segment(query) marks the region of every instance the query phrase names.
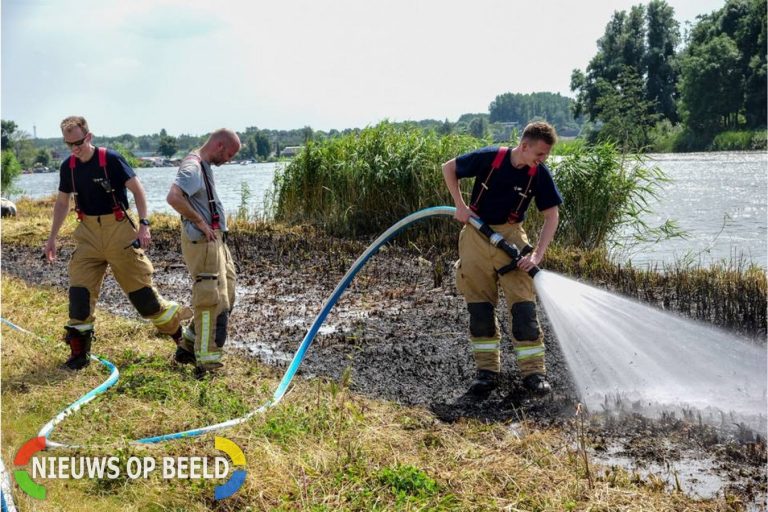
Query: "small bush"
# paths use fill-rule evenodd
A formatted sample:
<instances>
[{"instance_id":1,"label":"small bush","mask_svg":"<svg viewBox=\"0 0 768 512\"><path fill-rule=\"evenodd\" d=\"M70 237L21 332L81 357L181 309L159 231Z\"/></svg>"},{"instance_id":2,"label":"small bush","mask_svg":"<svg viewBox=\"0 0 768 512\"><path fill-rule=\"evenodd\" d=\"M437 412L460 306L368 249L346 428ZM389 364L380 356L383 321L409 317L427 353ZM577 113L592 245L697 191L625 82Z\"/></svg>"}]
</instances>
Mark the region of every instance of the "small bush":
<instances>
[{"instance_id":1,"label":"small bush","mask_svg":"<svg viewBox=\"0 0 768 512\"><path fill-rule=\"evenodd\" d=\"M12 190L12 183L21 173L21 167L12 150L2 151L2 161L0 165L0 193L7 196Z\"/></svg>"},{"instance_id":2,"label":"small bush","mask_svg":"<svg viewBox=\"0 0 768 512\"><path fill-rule=\"evenodd\" d=\"M761 149L753 146L754 142L759 144L759 139L756 137L759 133L750 131L745 130L741 131L728 131L717 134L711 144L711 149L718 151L735 151L742 150ZM762 131L762 139L765 140L765 133Z\"/></svg>"},{"instance_id":3,"label":"small bush","mask_svg":"<svg viewBox=\"0 0 768 512\"><path fill-rule=\"evenodd\" d=\"M399 465L394 467L386 467L381 470L378 475L379 482L391 490L398 497L412 496L425 497L434 495L438 490L438 484L423 471L415 467L408 465Z\"/></svg>"}]
</instances>

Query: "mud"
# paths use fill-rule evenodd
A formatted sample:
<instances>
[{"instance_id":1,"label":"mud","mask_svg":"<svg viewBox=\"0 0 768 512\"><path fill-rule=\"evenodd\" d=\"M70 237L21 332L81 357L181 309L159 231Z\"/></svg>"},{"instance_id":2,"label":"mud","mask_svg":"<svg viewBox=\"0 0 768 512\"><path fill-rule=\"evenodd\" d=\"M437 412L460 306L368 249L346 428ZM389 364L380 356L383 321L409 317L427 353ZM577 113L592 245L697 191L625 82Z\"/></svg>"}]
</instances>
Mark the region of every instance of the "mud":
<instances>
[{"instance_id":1,"label":"mud","mask_svg":"<svg viewBox=\"0 0 768 512\"><path fill-rule=\"evenodd\" d=\"M739 497L754 510L764 510L766 488L766 438L722 417L719 425L704 421L693 411L669 411L651 419L617 399L607 401L604 410L576 416L578 399L556 340L552 337L544 310L539 312L546 343L548 376L555 392L544 400L525 393L510 353L508 316L503 302L498 308L503 334L501 386L485 401L472 400L464 394L475 372L466 336L468 319L462 297L456 291L451 269L457 254L411 244L403 247L386 246L358 275L330 313L297 374L339 379L347 367L351 369L353 391L375 397L430 409L441 421L452 422L471 418L486 422L505 422L513 428L525 420L536 428L559 427L570 437L574 451L583 433L593 461L623 466L640 474L666 472L668 486L702 497L726 494ZM253 357L279 369L287 365L322 305L368 242L334 239L314 232L289 232L266 229L255 232L235 234L228 242L239 268L236 308L230 318L229 357ZM4 244L2 256L3 271L34 284L50 285L65 290L67 286L66 265L73 246L65 244L56 263L47 265L36 250ZM149 255L156 269L155 284L165 297L189 304L192 289L181 258L178 240L173 233L156 233ZM106 277L99 305L119 315L138 317L111 276Z\"/></svg>"}]
</instances>

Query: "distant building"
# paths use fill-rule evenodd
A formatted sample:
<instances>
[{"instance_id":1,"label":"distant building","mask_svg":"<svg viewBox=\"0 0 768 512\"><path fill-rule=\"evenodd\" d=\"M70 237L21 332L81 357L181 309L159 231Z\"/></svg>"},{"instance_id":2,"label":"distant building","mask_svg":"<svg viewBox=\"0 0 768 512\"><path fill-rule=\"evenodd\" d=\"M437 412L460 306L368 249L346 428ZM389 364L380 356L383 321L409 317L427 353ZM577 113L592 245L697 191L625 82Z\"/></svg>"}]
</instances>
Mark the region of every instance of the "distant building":
<instances>
[{"instance_id":1,"label":"distant building","mask_svg":"<svg viewBox=\"0 0 768 512\"><path fill-rule=\"evenodd\" d=\"M520 128L520 123L516 122L501 122L497 124L499 124L502 128L500 135L499 133L500 140L507 141L511 140L513 131L517 130L519 135Z\"/></svg>"},{"instance_id":2,"label":"distant building","mask_svg":"<svg viewBox=\"0 0 768 512\"><path fill-rule=\"evenodd\" d=\"M170 166L174 163L169 159L164 157L152 156L146 156L138 158L143 162L145 162L146 166L151 167L165 167Z\"/></svg>"},{"instance_id":3,"label":"distant building","mask_svg":"<svg viewBox=\"0 0 768 512\"><path fill-rule=\"evenodd\" d=\"M288 146L284 148L283 148L280 154L280 156L287 157L293 157L301 151L304 147L305 146Z\"/></svg>"}]
</instances>

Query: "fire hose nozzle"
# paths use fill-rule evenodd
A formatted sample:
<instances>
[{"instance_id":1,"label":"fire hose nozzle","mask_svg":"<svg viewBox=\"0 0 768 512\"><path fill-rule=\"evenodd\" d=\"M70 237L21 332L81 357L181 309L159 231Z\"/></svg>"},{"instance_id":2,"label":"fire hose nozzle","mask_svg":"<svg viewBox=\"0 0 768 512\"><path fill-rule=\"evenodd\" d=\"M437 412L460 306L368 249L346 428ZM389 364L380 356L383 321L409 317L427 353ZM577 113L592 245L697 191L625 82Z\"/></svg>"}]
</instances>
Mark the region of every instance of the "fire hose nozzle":
<instances>
[{"instance_id":1,"label":"fire hose nozzle","mask_svg":"<svg viewBox=\"0 0 768 512\"><path fill-rule=\"evenodd\" d=\"M475 217L470 217L469 221L471 225L477 229L487 237L492 245L504 251L512 260L509 264L497 270L498 275L503 275L513 270L517 269L517 265L521 258L529 253L534 249L528 244L520 251L515 244L507 241L502 235L496 232L480 219ZM535 266L526 272L533 278L540 270L539 266Z\"/></svg>"}]
</instances>

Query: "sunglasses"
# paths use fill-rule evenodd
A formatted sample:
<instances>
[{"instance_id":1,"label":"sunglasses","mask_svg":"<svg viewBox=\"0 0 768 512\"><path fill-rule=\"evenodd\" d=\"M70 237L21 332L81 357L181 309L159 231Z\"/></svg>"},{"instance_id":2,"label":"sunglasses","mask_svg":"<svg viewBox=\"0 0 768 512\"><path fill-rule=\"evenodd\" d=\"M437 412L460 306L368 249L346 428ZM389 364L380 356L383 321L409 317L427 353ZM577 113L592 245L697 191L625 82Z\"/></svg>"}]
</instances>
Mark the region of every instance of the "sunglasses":
<instances>
[{"instance_id":1,"label":"sunglasses","mask_svg":"<svg viewBox=\"0 0 768 512\"><path fill-rule=\"evenodd\" d=\"M87 133L82 139L75 141L70 142L65 140L64 141L67 146L71 148L74 147L78 147L85 143L86 139L89 135Z\"/></svg>"}]
</instances>

